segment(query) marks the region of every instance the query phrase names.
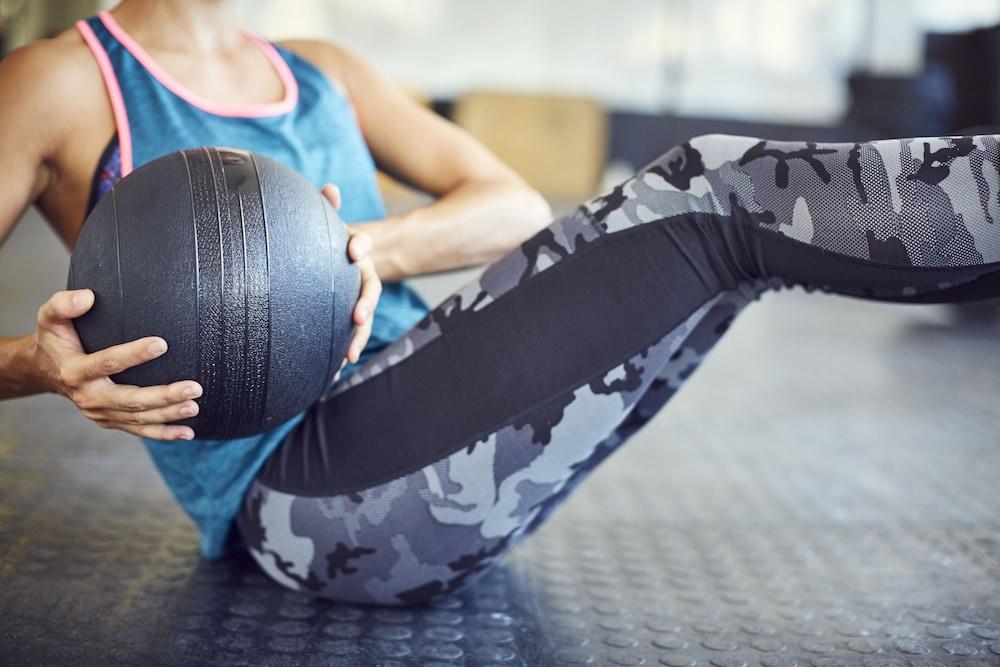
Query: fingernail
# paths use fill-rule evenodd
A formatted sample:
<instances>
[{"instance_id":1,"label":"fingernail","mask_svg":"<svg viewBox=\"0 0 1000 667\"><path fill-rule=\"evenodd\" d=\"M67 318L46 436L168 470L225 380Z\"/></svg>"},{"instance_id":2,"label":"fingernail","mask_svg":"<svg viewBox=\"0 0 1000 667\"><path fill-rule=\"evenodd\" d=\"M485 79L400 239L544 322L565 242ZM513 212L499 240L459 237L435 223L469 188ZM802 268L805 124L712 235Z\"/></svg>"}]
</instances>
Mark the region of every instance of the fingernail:
<instances>
[{"instance_id":1,"label":"fingernail","mask_svg":"<svg viewBox=\"0 0 1000 667\"><path fill-rule=\"evenodd\" d=\"M165 342L161 341L155 341L148 346L149 352L155 355L158 355L163 353L167 350L167 346Z\"/></svg>"},{"instance_id":2,"label":"fingernail","mask_svg":"<svg viewBox=\"0 0 1000 667\"><path fill-rule=\"evenodd\" d=\"M367 320L369 316L369 311L366 307L362 306L358 309L359 314L363 320Z\"/></svg>"},{"instance_id":3,"label":"fingernail","mask_svg":"<svg viewBox=\"0 0 1000 667\"><path fill-rule=\"evenodd\" d=\"M193 431L186 431L181 435L181 439L189 441L194 439L194 435Z\"/></svg>"},{"instance_id":4,"label":"fingernail","mask_svg":"<svg viewBox=\"0 0 1000 667\"><path fill-rule=\"evenodd\" d=\"M200 396L202 392L200 388L190 387L184 390L183 395L186 398L196 398Z\"/></svg>"},{"instance_id":5,"label":"fingernail","mask_svg":"<svg viewBox=\"0 0 1000 667\"><path fill-rule=\"evenodd\" d=\"M73 296L72 301L75 306L80 307L85 305L87 301L87 296L86 292L80 291Z\"/></svg>"},{"instance_id":6,"label":"fingernail","mask_svg":"<svg viewBox=\"0 0 1000 667\"><path fill-rule=\"evenodd\" d=\"M184 416L188 417L193 416L197 413L197 409L191 406L187 406L182 408L180 412Z\"/></svg>"}]
</instances>

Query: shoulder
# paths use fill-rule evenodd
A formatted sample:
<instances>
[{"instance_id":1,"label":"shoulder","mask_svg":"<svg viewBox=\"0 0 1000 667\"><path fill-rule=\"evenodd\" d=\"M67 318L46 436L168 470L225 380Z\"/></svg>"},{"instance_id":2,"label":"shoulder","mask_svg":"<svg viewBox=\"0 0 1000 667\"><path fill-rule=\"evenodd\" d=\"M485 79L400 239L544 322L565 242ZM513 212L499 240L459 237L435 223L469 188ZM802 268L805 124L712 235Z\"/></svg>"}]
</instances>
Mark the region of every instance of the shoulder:
<instances>
[{"instance_id":1,"label":"shoulder","mask_svg":"<svg viewBox=\"0 0 1000 667\"><path fill-rule=\"evenodd\" d=\"M57 133L68 128L92 106L98 110L102 101L103 85L99 71L88 49L74 28L52 38L38 41L15 50L0 62L0 100L6 100L9 104L3 104L5 118L23 118L32 122L32 133Z\"/></svg>"},{"instance_id":2,"label":"shoulder","mask_svg":"<svg viewBox=\"0 0 1000 667\"><path fill-rule=\"evenodd\" d=\"M332 83L346 89L350 89L352 81L364 75L367 66L359 57L343 47L327 41L307 39L291 39L275 42L280 46L309 62L330 79Z\"/></svg>"},{"instance_id":3,"label":"shoulder","mask_svg":"<svg viewBox=\"0 0 1000 667\"><path fill-rule=\"evenodd\" d=\"M81 84L90 80L100 82L100 73L89 50L74 27L52 38L40 40L19 48L0 61L0 81L5 91L17 88L26 101L32 101L41 96L64 94L68 96L78 94Z\"/></svg>"}]
</instances>

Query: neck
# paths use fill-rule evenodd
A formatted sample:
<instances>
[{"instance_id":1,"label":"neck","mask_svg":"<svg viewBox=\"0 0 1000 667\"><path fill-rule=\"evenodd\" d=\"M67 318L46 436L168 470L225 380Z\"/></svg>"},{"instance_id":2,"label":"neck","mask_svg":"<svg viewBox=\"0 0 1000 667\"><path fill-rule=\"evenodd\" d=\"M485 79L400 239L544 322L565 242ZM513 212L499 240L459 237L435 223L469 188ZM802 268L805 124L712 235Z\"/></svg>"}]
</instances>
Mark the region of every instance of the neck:
<instances>
[{"instance_id":1,"label":"neck","mask_svg":"<svg viewBox=\"0 0 1000 667\"><path fill-rule=\"evenodd\" d=\"M205 52L216 52L221 49L228 49L241 40L236 2L229 0L122 0L112 11L114 18L127 31L148 48Z\"/></svg>"}]
</instances>

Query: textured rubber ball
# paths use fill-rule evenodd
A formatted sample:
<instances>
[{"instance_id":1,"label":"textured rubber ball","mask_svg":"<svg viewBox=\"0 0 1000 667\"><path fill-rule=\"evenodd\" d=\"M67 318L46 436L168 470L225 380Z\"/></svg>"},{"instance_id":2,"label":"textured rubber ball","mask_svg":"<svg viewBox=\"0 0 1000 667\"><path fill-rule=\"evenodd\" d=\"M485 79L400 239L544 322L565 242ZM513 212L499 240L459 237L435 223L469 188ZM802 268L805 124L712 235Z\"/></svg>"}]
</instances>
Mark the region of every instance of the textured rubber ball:
<instances>
[{"instance_id":1,"label":"textured rubber ball","mask_svg":"<svg viewBox=\"0 0 1000 667\"><path fill-rule=\"evenodd\" d=\"M115 375L117 383L147 386L192 379L204 386L198 416L185 421L201 439L228 439L267 431L309 407L321 396L344 357L353 329L352 312L360 291L360 272L347 256L347 229L319 191L296 172L264 156L228 148L197 148L171 154L146 164L124 178L98 203L85 222L72 255L68 283L69 289L91 288L97 296L93 308L74 323L87 353L147 336L162 336L170 347L164 356Z\"/></svg>"}]
</instances>

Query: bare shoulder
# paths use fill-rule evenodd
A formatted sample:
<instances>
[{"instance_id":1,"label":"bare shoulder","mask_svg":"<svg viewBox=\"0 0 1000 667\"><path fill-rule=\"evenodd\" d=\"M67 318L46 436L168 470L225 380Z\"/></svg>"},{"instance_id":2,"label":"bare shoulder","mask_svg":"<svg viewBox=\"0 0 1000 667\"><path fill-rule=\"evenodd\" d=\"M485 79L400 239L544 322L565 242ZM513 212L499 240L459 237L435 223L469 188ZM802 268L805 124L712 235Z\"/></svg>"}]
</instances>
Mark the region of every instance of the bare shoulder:
<instances>
[{"instance_id":1,"label":"bare shoulder","mask_svg":"<svg viewBox=\"0 0 1000 667\"><path fill-rule=\"evenodd\" d=\"M277 43L290 50L297 55L305 59L318 68L335 83L349 87L351 81L365 66L363 62L359 57L348 50L338 45L327 41L308 39L289 39Z\"/></svg>"},{"instance_id":2,"label":"bare shoulder","mask_svg":"<svg viewBox=\"0 0 1000 667\"><path fill-rule=\"evenodd\" d=\"M104 111L103 84L95 61L79 35L74 28L52 38L38 41L17 49L0 62L0 101L5 117L30 121L32 134L47 133L56 134L71 129L91 113Z\"/></svg>"},{"instance_id":3,"label":"bare shoulder","mask_svg":"<svg viewBox=\"0 0 1000 667\"><path fill-rule=\"evenodd\" d=\"M34 101L39 97L63 94L68 98L74 98L86 84L95 81L101 83L100 74L92 55L77 31L72 28L52 38L40 40L17 49L0 62L0 83L6 90L10 86L21 86L25 101ZM57 100L47 99L50 103Z\"/></svg>"}]
</instances>

